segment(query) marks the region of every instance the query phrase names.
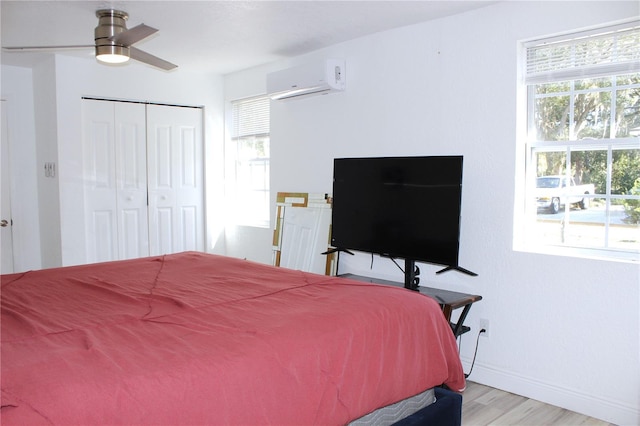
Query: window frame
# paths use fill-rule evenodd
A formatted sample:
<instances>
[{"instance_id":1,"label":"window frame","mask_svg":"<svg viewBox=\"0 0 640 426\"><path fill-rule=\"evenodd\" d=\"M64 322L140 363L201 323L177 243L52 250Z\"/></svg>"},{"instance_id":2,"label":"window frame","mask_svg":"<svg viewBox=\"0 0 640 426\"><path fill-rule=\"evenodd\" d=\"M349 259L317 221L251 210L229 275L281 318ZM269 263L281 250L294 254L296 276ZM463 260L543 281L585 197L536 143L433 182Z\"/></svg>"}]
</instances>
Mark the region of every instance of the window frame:
<instances>
[{"instance_id":1,"label":"window frame","mask_svg":"<svg viewBox=\"0 0 640 426\"><path fill-rule=\"evenodd\" d=\"M271 219L270 196L270 98L266 95L252 97L233 100L229 102L229 113L227 146L225 150L226 184L226 196L228 209L227 222L238 226L269 228ZM262 186L254 189L242 188L241 180L248 178L253 183L252 176L242 176L240 162L245 161L251 163L257 161L261 163L264 170L262 178ZM267 156L258 156L254 158L245 158L241 159L239 142L259 142L266 143ZM242 209L243 201L243 196L248 194L250 199L262 199L261 209ZM239 118L238 114L247 114ZM252 119L258 116L256 120Z\"/></svg>"},{"instance_id":2,"label":"window frame","mask_svg":"<svg viewBox=\"0 0 640 426\"><path fill-rule=\"evenodd\" d=\"M630 86L636 89L640 88L640 83L619 86L616 82L617 76L640 72L640 64L634 64L628 67L626 72L622 66L610 65L584 68L579 70L565 70L542 73L532 76L529 64L529 47L557 43L570 43L571 39L578 40L609 30L613 33L625 28L632 28L632 32L637 32L640 21L632 21L615 26L598 28L587 32L568 34L551 38L534 40L522 43L524 64L522 85L525 98L526 118L524 129L526 134L524 170L524 213L522 223L516 218L516 224L520 223L522 231L515 235L514 244L526 251L541 253L613 260L640 261L640 249L622 249L609 246L609 240L611 223L610 211L613 200L638 199L638 196L625 194L612 194L613 152L619 149L640 149L640 137L618 137L615 120L617 100L616 95L620 87ZM595 150L606 151L606 181L604 193L595 192L587 197L591 200L603 199L605 203L603 247L571 245L562 241L561 244L537 241L535 236L538 219L538 211L535 194L538 169L536 159L540 152L564 152L564 179L573 179L571 153ZM537 100L546 96L535 93L539 84L569 82L569 90L546 94L547 97L560 96L565 92L569 102L569 113L567 117L568 134L566 139L556 140L539 140L535 117ZM576 97L580 94L610 92L609 130L609 138L591 139L577 139L575 134L574 109ZM606 77L611 78L611 85L607 87L576 89L575 82L591 78ZM566 202L564 208L564 218L569 213L570 203ZM571 223L571 215L567 222Z\"/></svg>"}]
</instances>

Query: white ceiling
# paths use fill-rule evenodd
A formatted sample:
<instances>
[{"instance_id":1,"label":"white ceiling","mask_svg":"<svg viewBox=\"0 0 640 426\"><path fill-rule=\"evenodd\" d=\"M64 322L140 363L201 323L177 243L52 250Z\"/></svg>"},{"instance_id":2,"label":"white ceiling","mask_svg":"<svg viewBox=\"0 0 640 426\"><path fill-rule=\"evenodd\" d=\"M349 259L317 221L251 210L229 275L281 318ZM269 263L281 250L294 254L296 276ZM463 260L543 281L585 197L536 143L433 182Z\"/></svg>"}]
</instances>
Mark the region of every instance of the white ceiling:
<instances>
[{"instance_id":1,"label":"white ceiling","mask_svg":"<svg viewBox=\"0 0 640 426\"><path fill-rule=\"evenodd\" d=\"M68 1L12 1L2 0L0 4L1 24L1 43L3 47L93 44L93 30L97 24L96 10L113 8L129 13L128 29L142 23L161 30L152 36L135 44L137 48L177 64L183 69L224 74L285 58L307 53L327 46L381 31L422 22L486 6L496 1L352 1ZM2 64L29 66L43 53L2 51ZM56 52L91 57L93 48Z\"/></svg>"}]
</instances>

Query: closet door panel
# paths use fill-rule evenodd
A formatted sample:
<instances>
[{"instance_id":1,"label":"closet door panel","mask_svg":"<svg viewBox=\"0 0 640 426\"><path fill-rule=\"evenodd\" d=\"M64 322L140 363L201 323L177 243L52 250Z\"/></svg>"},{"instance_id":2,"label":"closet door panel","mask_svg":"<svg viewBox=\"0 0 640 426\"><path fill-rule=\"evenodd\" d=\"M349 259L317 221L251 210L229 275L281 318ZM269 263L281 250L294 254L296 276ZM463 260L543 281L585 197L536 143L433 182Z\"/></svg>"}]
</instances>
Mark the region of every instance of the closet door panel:
<instances>
[{"instance_id":1,"label":"closet door panel","mask_svg":"<svg viewBox=\"0 0 640 426\"><path fill-rule=\"evenodd\" d=\"M117 259L117 244L116 181L114 124L115 120L113 105L106 102L90 100L83 100L83 161L85 212L85 228L87 244L87 260L90 263Z\"/></svg>"},{"instance_id":2,"label":"closet door panel","mask_svg":"<svg viewBox=\"0 0 640 426\"><path fill-rule=\"evenodd\" d=\"M199 171L198 166L196 139L196 134L193 128L181 128L180 143L181 150L180 157L182 161L181 170L181 187L186 188L197 189L198 182L197 175Z\"/></svg>"},{"instance_id":3,"label":"closet door panel","mask_svg":"<svg viewBox=\"0 0 640 426\"><path fill-rule=\"evenodd\" d=\"M155 211L155 216L156 222L152 230L151 229L152 236L151 240L154 241L155 249L154 254L161 254L172 253L174 250L173 237L173 233L169 231L173 228L173 209L170 207L158 207Z\"/></svg>"},{"instance_id":4,"label":"closet door panel","mask_svg":"<svg viewBox=\"0 0 640 426\"><path fill-rule=\"evenodd\" d=\"M165 190L170 192L173 186L172 182L173 166L172 161L173 157L171 148L171 127L167 126L157 126L154 130L151 140L155 146L150 147L155 154L152 158L154 160L151 164L154 170L155 180L157 190Z\"/></svg>"},{"instance_id":5,"label":"closet door panel","mask_svg":"<svg viewBox=\"0 0 640 426\"><path fill-rule=\"evenodd\" d=\"M181 216L180 221L183 226L181 246L192 251L191 247L198 247L198 238L199 240L197 223L198 217L198 212L194 206L181 207Z\"/></svg>"},{"instance_id":6,"label":"closet door panel","mask_svg":"<svg viewBox=\"0 0 640 426\"><path fill-rule=\"evenodd\" d=\"M200 109L149 105L147 109L147 123L149 170L149 199L150 253L154 255L190 250L204 251L203 177L202 113Z\"/></svg>"},{"instance_id":7,"label":"closet door panel","mask_svg":"<svg viewBox=\"0 0 640 426\"><path fill-rule=\"evenodd\" d=\"M115 258L117 247L116 241L117 237L117 231L115 228L115 221L113 215L113 210L95 210L91 212L90 225L93 234L87 238L94 243L88 248L90 256L89 262L100 262L112 260Z\"/></svg>"},{"instance_id":8,"label":"closet door panel","mask_svg":"<svg viewBox=\"0 0 640 426\"><path fill-rule=\"evenodd\" d=\"M198 150L198 133L195 124L191 126L184 126L180 128L179 158L181 162L179 172L179 188L175 198L180 209L180 240L179 245L182 250L202 250L204 244L200 243L202 232L202 227L199 223L202 219L202 178L202 169L199 164L203 161L201 151Z\"/></svg>"},{"instance_id":9,"label":"closet door panel","mask_svg":"<svg viewBox=\"0 0 640 426\"><path fill-rule=\"evenodd\" d=\"M175 202L173 178L174 173L173 168L174 156L172 151L172 129L170 125L160 124L153 125L149 118L148 131L149 185L150 250L152 255L172 253L179 250L174 250L175 221Z\"/></svg>"},{"instance_id":10,"label":"closet door panel","mask_svg":"<svg viewBox=\"0 0 640 426\"><path fill-rule=\"evenodd\" d=\"M140 104L114 102L115 114L116 138L116 157L118 229L118 237L119 259L128 259L149 256L148 216L147 211L147 170L146 147L146 127L145 106Z\"/></svg>"},{"instance_id":11,"label":"closet door panel","mask_svg":"<svg viewBox=\"0 0 640 426\"><path fill-rule=\"evenodd\" d=\"M180 150L178 157L180 161L179 178L179 185L176 195L176 202L181 211L180 216L180 250L204 250L203 187L203 155L201 131L202 125L200 110L191 109L185 116L183 123L179 129L179 146Z\"/></svg>"}]
</instances>

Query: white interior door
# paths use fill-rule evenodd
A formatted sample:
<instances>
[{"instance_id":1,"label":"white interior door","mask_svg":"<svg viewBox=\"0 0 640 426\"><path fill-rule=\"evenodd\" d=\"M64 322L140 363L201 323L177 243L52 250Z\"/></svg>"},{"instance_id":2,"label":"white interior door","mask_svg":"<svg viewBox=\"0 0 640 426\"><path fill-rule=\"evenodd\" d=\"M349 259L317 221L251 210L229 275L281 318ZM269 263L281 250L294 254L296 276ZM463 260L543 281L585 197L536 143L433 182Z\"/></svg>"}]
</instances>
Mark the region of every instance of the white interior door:
<instances>
[{"instance_id":1,"label":"white interior door","mask_svg":"<svg viewBox=\"0 0 640 426\"><path fill-rule=\"evenodd\" d=\"M203 197L204 191L203 162L202 111L197 108L175 107L155 105L147 105L148 186L149 196L149 229L150 255L156 255L189 250L204 251L204 234Z\"/></svg>"},{"instance_id":2,"label":"white interior door","mask_svg":"<svg viewBox=\"0 0 640 426\"><path fill-rule=\"evenodd\" d=\"M328 231L331 221L331 209L327 208L299 207L287 207L283 219L282 241L280 266L288 268L321 274L325 274L326 262L326 257L320 253L327 251L328 243Z\"/></svg>"},{"instance_id":3,"label":"white interior door","mask_svg":"<svg viewBox=\"0 0 640 426\"><path fill-rule=\"evenodd\" d=\"M8 123L6 116L6 109L8 106L6 101L2 101L2 105L0 105L1 117L1 133L0 142L1 148L0 155L1 163L0 190L1 194L0 205L0 239L1 243L0 250L0 273L4 274L14 272L13 243L12 226L11 203L10 166L9 138Z\"/></svg>"},{"instance_id":4,"label":"white interior door","mask_svg":"<svg viewBox=\"0 0 640 426\"><path fill-rule=\"evenodd\" d=\"M145 119L145 106L141 104L91 100L83 100L84 139L83 143L85 192L85 217L87 248L87 262L93 262L126 259L147 256L149 251L148 244Z\"/></svg>"}]
</instances>

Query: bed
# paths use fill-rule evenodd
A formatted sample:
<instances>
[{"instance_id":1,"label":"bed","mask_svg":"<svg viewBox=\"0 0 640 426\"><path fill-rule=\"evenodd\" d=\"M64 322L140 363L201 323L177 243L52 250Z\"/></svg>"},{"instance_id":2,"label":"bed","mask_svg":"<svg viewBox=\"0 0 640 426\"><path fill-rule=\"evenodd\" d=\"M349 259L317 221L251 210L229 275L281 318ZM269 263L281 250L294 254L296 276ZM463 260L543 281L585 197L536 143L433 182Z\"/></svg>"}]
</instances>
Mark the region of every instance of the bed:
<instances>
[{"instance_id":1,"label":"bed","mask_svg":"<svg viewBox=\"0 0 640 426\"><path fill-rule=\"evenodd\" d=\"M466 384L454 337L436 302L425 296L404 289L308 273L199 252L187 252L162 256L2 275L1 352L2 424L161 424L334 425L347 424L442 385L460 393Z\"/></svg>"}]
</instances>

